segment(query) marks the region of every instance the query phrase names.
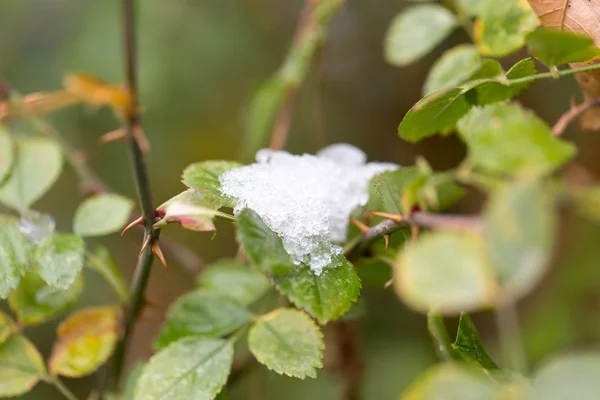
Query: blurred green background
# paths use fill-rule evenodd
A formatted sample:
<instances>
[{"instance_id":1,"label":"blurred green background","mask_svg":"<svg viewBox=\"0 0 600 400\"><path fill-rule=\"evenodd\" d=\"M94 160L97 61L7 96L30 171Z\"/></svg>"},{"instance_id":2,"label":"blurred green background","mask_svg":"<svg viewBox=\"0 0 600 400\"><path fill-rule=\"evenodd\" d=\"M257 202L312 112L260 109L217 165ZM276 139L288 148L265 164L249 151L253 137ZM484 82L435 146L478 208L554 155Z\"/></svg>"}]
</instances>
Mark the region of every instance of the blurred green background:
<instances>
[{"instance_id":1,"label":"blurred green background","mask_svg":"<svg viewBox=\"0 0 600 400\"><path fill-rule=\"evenodd\" d=\"M253 92L280 66L292 39L303 0L139 0L140 83L143 123L153 149L147 161L157 204L182 191L179 174L191 162L209 159L239 159L246 109ZM348 142L363 148L372 160L392 161L407 166L420 154L439 170L453 167L464 157L464 148L455 136L430 138L414 146L399 140L395 129L407 110L420 98L421 86L433 61L447 48L470 39L459 31L421 62L402 69L389 66L383 58L382 40L391 18L409 3L398 0L349 0L333 20L329 37L299 94L287 149L293 152L313 152L327 143ZM21 93L59 89L65 72L87 72L111 82L122 83L120 0L0 0L0 73ZM600 228L565 212L552 269L543 283L520 304L520 316L527 353L531 365L561 349L575 348L599 342L600 334ZM422 316L407 309L390 290L367 288L364 293L367 314L360 322L364 377L362 399L393 399L399 395L409 382L437 359ZM119 126L109 111L75 107L55 113L47 119L84 154L92 168L116 191L135 198L127 151L120 142L100 146L97 138ZM261 367L240 379L227 392L229 399L329 399L339 397L339 377L327 367L316 380L299 381L278 376ZM148 300L155 305L138 325L130 362L150 356L150 343L171 300L193 287L195 271L185 270L171 257L169 275L156 263L148 290ZM571 97L581 98L575 81L571 78L535 83L519 100L552 124L567 107ZM184 243L206 262L236 254L233 232L229 224L220 223L217 236L187 232L173 225L164 230L163 235ZM66 167L59 182L36 208L54 215L59 230L69 231L74 211L81 198L74 175ZM121 237L114 236L99 241L109 246L126 276L131 276L141 239L136 231ZM597 135L572 128L565 135L581 148L577 162L595 176L600 170ZM86 272L86 287L80 306L111 303L113 294L99 276ZM42 326L27 328L25 332L47 356L54 340L56 321ZM492 354L498 356L493 313L482 313L475 318ZM83 400L96 383L96 375L82 380L66 382ZM475 212L482 207L483 196L472 192L457 208L458 212ZM26 399L62 399L54 389L41 383ZM502 62L509 66L519 55Z\"/></svg>"}]
</instances>

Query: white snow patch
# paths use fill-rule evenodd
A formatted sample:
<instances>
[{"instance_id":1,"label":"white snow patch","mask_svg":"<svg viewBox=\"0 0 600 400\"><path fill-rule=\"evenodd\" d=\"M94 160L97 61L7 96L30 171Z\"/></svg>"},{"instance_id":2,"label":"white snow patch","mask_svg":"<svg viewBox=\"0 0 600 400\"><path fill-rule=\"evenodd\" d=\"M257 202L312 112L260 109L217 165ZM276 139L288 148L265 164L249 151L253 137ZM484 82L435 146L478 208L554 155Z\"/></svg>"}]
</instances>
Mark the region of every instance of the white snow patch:
<instances>
[{"instance_id":1,"label":"white snow patch","mask_svg":"<svg viewBox=\"0 0 600 400\"><path fill-rule=\"evenodd\" d=\"M368 184L372 177L385 171L397 169L397 165L389 163L366 163L366 154L359 149L347 144L335 144L321 150L315 155L293 155L286 152L263 149L256 154L257 163L227 171L219 177L222 193L238 200L234 211L236 215L246 207L256 212L272 230L281 237L285 248L296 264L306 263L316 275L320 275L324 267L332 264L336 256L342 254L342 248L336 244L346 241L350 214L355 209L368 203Z\"/></svg>"}]
</instances>

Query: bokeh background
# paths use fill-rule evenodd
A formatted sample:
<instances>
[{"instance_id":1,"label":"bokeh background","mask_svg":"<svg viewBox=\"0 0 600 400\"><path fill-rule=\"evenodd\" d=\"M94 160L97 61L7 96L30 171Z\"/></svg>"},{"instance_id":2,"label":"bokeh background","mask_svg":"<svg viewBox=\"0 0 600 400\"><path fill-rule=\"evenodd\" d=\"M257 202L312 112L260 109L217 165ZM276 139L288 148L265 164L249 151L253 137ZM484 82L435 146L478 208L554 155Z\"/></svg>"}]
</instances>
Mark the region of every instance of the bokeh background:
<instances>
[{"instance_id":1,"label":"bokeh background","mask_svg":"<svg viewBox=\"0 0 600 400\"><path fill-rule=\"evenodd\" d=\"M191 162L210 159L240 159L246 111L250 98L264 80L278 69L290 44L304 2L300 0L139 0L140 84L144 128L153 147L148 162L156 204L182 191L180 172ZM383 58L383 37L392 17L410 2L395 0L349 0L333 20L328 40L299 94L287 147L290 152L313 152L327 143L346 142L362 147L372 160L390 161L403 165L412 164L416 156L424 156L436 170L454 167L465 155L464 147L455 136L432 138L412 146L397 137L397 126L406 112L421 96L421 87L430 65L444 50L470 38L460 30L424 60L402 69L388 65ZM21 93L58 89L65 73L84 71L114 83L123 82L123 62L121 51L120 0L0 0L0 73ZM600 227L564 212L555 254L555 262L543 283L518 305L527 355L532 366L561 349L569 349L596 344L600 336ZM359 323L364 370L363 399L393 399L437 358L422 316L407 309L390 290L367 288L363 295L367 312ZM98 144L99 136L118 127L109 111L75 107L51 115L48 119L86 157L90 165L113 190L135 198L127 151L123 143ZM238 380L227 392L229 399L333 399L339 397L339 377L327 368L314 380L291 380L259 368ZM184 267L171 258L169 275L156 263L148 290L148 300L155 305L138 325L130 364L149 356L153 337L171 300L192 287L200 264ZM573 77L536 83L518 99L552 124L568 108L570 97L581 98ZM220 222L217 235L186 232L175 226L164 229L163 235L186 244L204 263L235 255L236 248L231 225ZM81 198L74 175L66 166L58 184L35 207L54 216L59 230L69 231L75 209ZM592 180L600 170L598 134L582 132L572 126L564 137L577 143L581 151L576 161ZM141 239L136 231L122 238L117 235L98 241L109 246L126 276L131 276ZM99 276L86 271L86 288L78 307L112 302L112 293ZM57 320L25 331L46 356L50 352ZM497 356L496 329L492 312L474 316L492 354ZM482 207L483 195L473 192L457 206L456 212L476 212ZM96 383L96 376L66 382L83 400ZM54 389L41 383L24 399L62 399ZM502 61L506 67L525 54L519 54Z\"/></svg>"}]
</instances>

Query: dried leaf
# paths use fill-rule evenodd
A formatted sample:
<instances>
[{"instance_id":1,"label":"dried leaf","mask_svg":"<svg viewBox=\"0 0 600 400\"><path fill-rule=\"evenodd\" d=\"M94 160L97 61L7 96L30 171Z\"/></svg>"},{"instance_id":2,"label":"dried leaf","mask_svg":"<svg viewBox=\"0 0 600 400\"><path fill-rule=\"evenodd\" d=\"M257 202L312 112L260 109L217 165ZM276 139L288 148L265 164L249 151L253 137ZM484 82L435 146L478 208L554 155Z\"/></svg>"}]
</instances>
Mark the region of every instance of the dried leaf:
<instances>
[{"instance_id":1,"label":"dried leaf","mask_svg":"<svg viewBox=\"0 0 600 400\"><path fill-rule=\"evenodd\" d=\"M539 17L542 23L547 27L576 33L590 36L594 39L596 46L600 46L600 6L600 2L596 1L582 0L529 0L530 4ZM593 71L591 72L579 73L576 77L584 92L584 96L586 100L593 99L600 97L600 71ZM600 130L600 110L596 109L592 109L583 114L581 121L583 128L589 130ZM570 66L575 67L585 65L575 63Z\"/></svg>"}]
</instances>

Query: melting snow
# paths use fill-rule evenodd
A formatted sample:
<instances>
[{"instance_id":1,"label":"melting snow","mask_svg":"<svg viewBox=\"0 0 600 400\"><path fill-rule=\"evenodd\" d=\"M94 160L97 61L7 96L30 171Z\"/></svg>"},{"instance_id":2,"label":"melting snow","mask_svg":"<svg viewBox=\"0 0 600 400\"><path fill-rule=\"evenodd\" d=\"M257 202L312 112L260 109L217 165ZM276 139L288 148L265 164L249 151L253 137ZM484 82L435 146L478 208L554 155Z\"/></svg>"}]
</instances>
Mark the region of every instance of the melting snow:
<instances>
[{"instance_id":1,"label":"melting snow","mask_svg":"<svg viewBox=\"0 0 600 400\"><path fill-rule=\"evenodd\" d=\"M296 264L306 263L316 275L320 275L323 268L333 263L336 256L342 253L342 248L336 244L346 241L350 214L354 209L368 202L368 183L372 177L387 170L397 169L396 165L388 163L366 163L366 154L359 149L347 144L335 144L321 150L315 155L293 155L286 152L263 149L256 154L256 163L228 171L220 176L221 192L238 200L234 211L236 215L244 208L249 208L259 214L267 225L281 237L285 248Z\"/></svg>"}]
</instances>

